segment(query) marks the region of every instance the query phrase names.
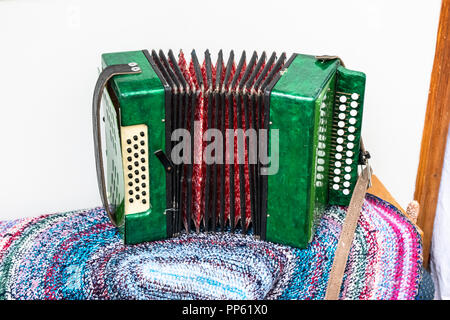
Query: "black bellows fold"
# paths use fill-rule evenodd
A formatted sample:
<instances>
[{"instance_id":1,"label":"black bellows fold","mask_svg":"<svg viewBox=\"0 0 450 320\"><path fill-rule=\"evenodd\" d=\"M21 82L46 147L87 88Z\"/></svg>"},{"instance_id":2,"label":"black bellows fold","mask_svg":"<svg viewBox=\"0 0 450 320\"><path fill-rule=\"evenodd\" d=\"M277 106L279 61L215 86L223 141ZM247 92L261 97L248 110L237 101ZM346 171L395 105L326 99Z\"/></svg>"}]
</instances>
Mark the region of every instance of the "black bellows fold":
<instances>
[{"instance_id":1,"label":"black bellows fold","mask_svg":"<svg viewBox=\"0 0 450 320\"><path fill-rule=\"evenodd\" d=\"M176 58L171 49L166 56L162 50L153 52L143 51L146 57L163 84L165 92L165 153L174 163L174 169L166 176L166 196L168 236L176 235L183 231L223 231L229 227L233 233L238 227L245 234L251 226L253 234L264 237L267 195L264 191L268 180L260 174L262 165L259 159L259 129L269 129L269 100L264 98L265 93L272 88L276 77L283 68L286 58L284 53L278 58L273 52L268 59L264 51L259 57L255 51L247 62L245 50L236 65L233 50L225 62L222 50L218 52L215 65L209 51L205 52L201 65L195 51L191 51L191 58L188 64L181 50ZM172 152L179 152L177 161L172 156ZM185 133L189 139L180 138ZM171 135L178 129L179 135ZM242 129L243 135L237 133Z\"/></svg>"}]
</instances>

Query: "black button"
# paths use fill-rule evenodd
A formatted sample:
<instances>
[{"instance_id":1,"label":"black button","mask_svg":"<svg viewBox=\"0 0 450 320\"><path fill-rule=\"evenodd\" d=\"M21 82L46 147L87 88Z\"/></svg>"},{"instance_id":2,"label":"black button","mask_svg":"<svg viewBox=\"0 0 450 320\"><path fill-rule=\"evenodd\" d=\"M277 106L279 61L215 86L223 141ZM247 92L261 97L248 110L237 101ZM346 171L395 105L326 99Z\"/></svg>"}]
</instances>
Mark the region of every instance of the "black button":
<instances>
[{"instance_id":1,"label":"black button","mask_svg":"<svg viewBox=\"0 0 450 320\"><path fill-rule=\"evenodd\" d=\"M145 177L147 176L143 175L140 177L144 180L147 178Z\"/></svg>"},{"instance_id":2,"label":"black button","mask_svg":"<svg viewBox=\"0 0 450 320\"><path fill-rule=\"evenodd\" d=\"M128 170L132 170L132 166L130 165L128 165Z\"/></svg>"},{"instance_id":3,"label":"black button","mask_svg":"<svg viewBox=\"0 0 450 320\"><path fill-rule=\"evenodd\" d=\"M128 176L130 179L134 176L130 173L129 172Z\"/></svg>"},{"instance_id":4,"label":"black button","mask_svg":"<svg viewBox=\"0 0 450 320\"><path fill-rule=\"evenodd\" d=\"M135 136L133 136L133 138L136 142L138 139L138 138L135 134Z\"/></svg>"},{"instance_id":5,"label":"black button","mask_svg":"<svg viewBox=\"0 0 450 320\"><path fill-rule=\"evenodd\" d=\"M146 143L144 141L140 141L140 143L142 146Z\"/></svg>"},{"instance_id":6,"label":"black button","mask_svg":"<svg viewBox=\"0 0 450 320\"><path fill-rule=\"evenodd\" d=\"M131 144L131 140L129 139L127 139L127 144Z\"/></svg>"},{"instance_id":7,"label":"black button","mask_svg":"<svg viewBox=\"0 0 450 320\"><path fill-rule=\"evenodd\" d=\"M131 148L127 148L127 152L130 153L132 152L132 149Z\"/></svg>"},{"instance_id":8,"label":"black button","mask_svg":"<svg viewBox=\"0 0 450 320\"><path fill-rule=\"evenodd\" d=\"M138 172L140 171L136 170L133 172L137 175L140 173Z\"/></svg>"},{"instance_id":9,"label":"black button","mask_svg":"<svg viewBox=\"0 0 450 320\"><path fill-rule=\"evenodd\" d=\"M127 157L127 159L128 161L132 161L132 157Z\"/></svg>"},{"instance_id":10,"label":"black button","mask_svg":"<svg viewBox=\"0 0 450 320\"><path fill-rule=\"evenodd\" d=\"M133 147L135 148L133 149L138 149L138 145L136 144L135 143Z\"/></svg>"},{"instance_id":11,"label":"black button","mask_svg":"<svg viewBox=\"0 0 450 320\"><path fill-rule=\"evenodd\" d=\"M134 200L131 198L129 200L130 203L133 203Z\"/></svg>"},{"instance_id":12,"label":"black button","mask_svg":"<svg viewBox=\"0 0 450 320\"><path fill-rule=\"evenodd\" d=\"M140 134L141 137L144 137L145 133L144 135L144 132L141 131Z\"/></svg>"},{"instance_id":13,"label":"black button","mask_svg":"<svg viewBox=\"0 0 450 320\"><path fill-rule=\"evenodd\" d=\"M131 181L127 184L130 186L134 185L133 184Z\"/></svg>"},{"instance_id":14,"label":"black button","mask_svg":"<svg viewBox=\"0 0 450 320\"><path fill-rule=\"evenodd\" d=\"M145 154L145 150L143 148L140 152L141 154Z\"/></svg>"},{"instance_id":15,"label":"black button","mask_svg":"<svg viewBox=\"0 0 450 320\"><path fill-rule=\"evenodd\" d=\"M140 198L140 197L141 196L137 195L135 196L138 201Z\"/></svg>"},{"instance_id":16,"label":"black button","mask_svg":"<svg viewBox=\"0 0 450 320\"><path fill-rule=\"evenodd\" d=\"M138 153L135 153L134 156L136 158L138 158L139 154L138 156Z\"/></svg>"},{"instance_id":17,"label":"black button","mask_svg":"<svg viewBox=\"0 0 450 320\"><path fill-rule=\"evenodd\" d=\"M129 194L132 195L133 194L133 190L129 190Z\"/></svg>"},{"instance_id":18,"label":"black button","mask_svg":"<svg viewBox=\"0 0 450 320\"><path fill-rule=\"evenodd\" d=\"M136 183L139 183L139 179L137 177L135 180Z\"/></svg>"},{"instance_id":19,"label":"black button","mask_svg":"<svg viewBox=\"0 0 450 320\"><path fill-rule=\"evenodd\" d=\"M142 201L143 204L146 204L147 201L144 199Z\"/></svg>"},{"instance_id":20,"label":"black button","mask_svg":"<svg viewBox=\"0 0 450 320\"><path fill-rule=\"evenodd\" d=\"M145 166L142 166L141 169L143 171L147 170L146 169Z\"/></svg>"}]
</instances>

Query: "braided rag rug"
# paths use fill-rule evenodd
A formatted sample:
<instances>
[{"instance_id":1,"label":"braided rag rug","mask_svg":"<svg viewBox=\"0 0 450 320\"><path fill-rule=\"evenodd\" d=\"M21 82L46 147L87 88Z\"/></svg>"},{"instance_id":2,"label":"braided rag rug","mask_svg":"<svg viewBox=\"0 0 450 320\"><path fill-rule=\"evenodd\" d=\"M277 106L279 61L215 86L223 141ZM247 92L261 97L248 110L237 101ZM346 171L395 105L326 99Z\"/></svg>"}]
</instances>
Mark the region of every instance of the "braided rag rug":
<instances>
[{"instance_id":1,"label":"braided rag rug","mask_svg":"<svg viewBox=\"0 0 450 320\"><path fill-rule=\"evenodd\" d=\"M226 233L190 234L166 240L136 245L123 245L119 233L110 223L103 208L45 215L39 217L0 222L0 299L323 299L339 234L345 213L345 207L332 206L326 210L313 240L307 248L302 250L256 240L249 236ZM340 298L345 299L413 299L417 294L421 275L422 255L421 239L415 227L403 214L390 204L372 195L367 194L347 264Z\"/></svg>"}]
</instances>

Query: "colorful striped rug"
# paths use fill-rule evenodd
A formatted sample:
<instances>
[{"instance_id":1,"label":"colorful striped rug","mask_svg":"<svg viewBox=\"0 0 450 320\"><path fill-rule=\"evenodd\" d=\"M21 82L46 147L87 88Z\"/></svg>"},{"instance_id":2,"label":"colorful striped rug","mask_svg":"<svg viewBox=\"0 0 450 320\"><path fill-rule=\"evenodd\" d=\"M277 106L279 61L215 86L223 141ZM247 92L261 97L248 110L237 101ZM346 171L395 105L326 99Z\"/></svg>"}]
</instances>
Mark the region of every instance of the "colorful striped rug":
<instances>
[{"instance_id":1,"label":"colorful striped rug","mask_svg":"<svg viewBox=\"0 0 450 320\"><path fill-rule=\"evenodd\" d=\"M345 212L345 208L333 206L327 209L311 244L302 250L256 240L249 236L226 233L190 234L167 240L131 246L124 246L117 231L109 222L103 208L45 215L39 217L0 222L0 298L5 299L323 299L336 244ZM341 299L413 299L417 293L421 276L422 250L420 237L414 225L393 206L371 195L367 195L347 265L341 293Z\"/></svg>"}]
</instances>

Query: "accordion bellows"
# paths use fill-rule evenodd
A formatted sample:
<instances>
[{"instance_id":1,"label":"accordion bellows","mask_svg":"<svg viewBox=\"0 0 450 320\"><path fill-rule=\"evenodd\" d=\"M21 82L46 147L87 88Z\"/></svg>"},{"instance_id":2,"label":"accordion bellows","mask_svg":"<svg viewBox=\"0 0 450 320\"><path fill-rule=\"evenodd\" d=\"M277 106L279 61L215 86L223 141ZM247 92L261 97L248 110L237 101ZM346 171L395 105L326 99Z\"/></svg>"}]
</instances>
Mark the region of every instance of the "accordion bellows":
<instances>
[{"instance_id":1,"label":"accordion bellows","mask_svg":"<svg viewBox=\"0 0 450 320\"><path fill-rule=\"evenodd\" d=\"M327 204L348 205L356 181L365 79L365 74L345 69L337 59L324 61L308 55L294 54L288 59L284 53L279 56L253 53L248 58L245 52L236 58L232 50L227 58L220 50L213 61L208 50L200 61L194 50L188 59L181 51L176 57L170 49L168 53L144 50L140 51L104 54L102 58L104 67L116 64L136 64L141 70L141 74L116 76L109 82L105 102L108 205L115 209L117 220L122 221L126 244L155 240L186 232L237 230L245 234L251 229L252 234L262 239L298 247L306 247ZM179 156L179 161L173 161L174 154Z\"/></svg>"}]
</instances>

